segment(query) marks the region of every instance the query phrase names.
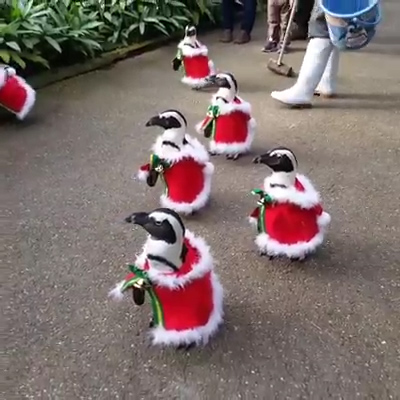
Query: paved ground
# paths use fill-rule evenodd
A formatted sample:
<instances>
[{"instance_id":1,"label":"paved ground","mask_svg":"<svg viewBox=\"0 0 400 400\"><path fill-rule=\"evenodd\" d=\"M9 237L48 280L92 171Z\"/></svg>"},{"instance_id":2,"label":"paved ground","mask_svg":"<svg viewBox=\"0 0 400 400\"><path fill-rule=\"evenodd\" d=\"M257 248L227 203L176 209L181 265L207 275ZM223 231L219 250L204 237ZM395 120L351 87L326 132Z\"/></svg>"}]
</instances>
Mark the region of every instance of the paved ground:
<instances>
[{"instance_id":1,"label":"paved ground","mask_svg":"<svg viewBox=\"0 0 400 400\"><path fill-rule=\"evenodd\" d=\"M400 399L400 285L399 218L400 34L396 26L400 18L400 4L394 0L385 3L385 22L377 39L364 51L343 56L340 83L341 99L317 101L314 110L296 111L281 109L268 97L271 90L290 86L291 80L275 76L265 70L267 57L259 52L264 30L260 23L253 44L241 47L217 44L215 33L204 38L218 67L234 72L240 82L241 95L252 103L259 127L254 152L260 152L280 143L296 151L302 172L310 175L322 192L326 208L334 218L327 243L314 260L299 266L257 258L246 216L255 204L249 192L268 173L265 168L251 165L249 156L235 164L218 158L212 203L202 216L186 222L191 229L206 237L219 261L218 270L226 290L226 325L207 349L183 353L147 347L145 331L149 316L148 308L134 309L130 301L118 305L108 302L107 292L125 273L124 264L132 259L145 235L120 222L130 211L155 209L160 189L147 189L130 176L148 156L147 150L159 132L144 127L146 120L156 112L173 106L185 112L192 127L202 116L210 95L191 91L182 86L168 64L175 51L173 45L106 69L60 83L40 92L38 105L31 119L24 124L2 121L0 126L2 159L4 211L2 228L5 241L3 299L3 341L6 349L4 399L180 399L184 400L293 399ZM302 50L288 56L287 61L298 69L303 55Z\"/></svg>"}]
</instances>

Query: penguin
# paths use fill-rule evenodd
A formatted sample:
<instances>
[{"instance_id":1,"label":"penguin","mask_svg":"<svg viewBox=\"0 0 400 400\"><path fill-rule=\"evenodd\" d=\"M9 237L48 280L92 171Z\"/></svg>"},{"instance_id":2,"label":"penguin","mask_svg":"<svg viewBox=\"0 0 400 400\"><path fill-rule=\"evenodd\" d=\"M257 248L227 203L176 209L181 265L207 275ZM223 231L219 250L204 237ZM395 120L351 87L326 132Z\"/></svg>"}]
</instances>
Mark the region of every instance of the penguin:
<instances>
[{"instance_id":1,"label":"penguin","mask_svg":"<svg viewBox=\"0 0 400 400\"><path fill-rule=\"evenodd\" d=\"M150 332L153 345L171 346L182 349L188 349L194 346L207 344L209 340L217 331L223 321L223 289L218 277L214 270L214 261L209 247L201 237L196 236L187 229L179 215L173 210L166 208L159 208L149 212L135 212L128 216L125 221L142 227L148 235L140 256L136 259L135 263L129 266L130 272L123 281L117 284L115 288L109 292L109 296L116 300L121 300L125 292L131 289L135 304L143 305L147 293L150 297L153 314L150 324Z\"/></svg>"},{"instance_id":2,"label":"penguin","mask_svg":"<svg viewBox=\"0 0 400 400\"><path fill-rule=\"evenodd\" d=\"M170 109L154 116L146 123L147 127L157 126L164 129L163 134L159 136L153 146L150 162L140 167L137 176L139 180L144 181L151 187L155 186L159 176L163 179L165 189L160 199L161 206L170 208L179 213L190 215L205 207L210 197L212 178L214 171L214 166L210 161L206 148L196 139L191 137L187 133L187 121L183 114L177 110Z\"/></svg>"},{"instance_id":3,"label":"penguin","mask_svg":"<svg viewBox=\"0 0 400 400\"><path fill-rule=\"evenodd\" d=\"M236 160L243 154L250 150L254 137L256 122L251 113L251 104L238 97L238 84L233 74L227 72L223 72L212 76L207 79L207 85L218 88L218 91L213 95L211 104L208 108L206 117L201 122L196 125L196 131L201 134L210 139L209 148L210 155L225 154L227 159Z\"/></svg>"},{"instance_id":4,"label":"penguin","mask_svg":"<svg viewBox=\"0 0 400 400\"><path fill-rule=\"evenodd\" d=\"M4 65L0 65L0 106L4 107L7 110L16 115L19 120L23 121L31 111L36 101L36 92L22 77L18 76L15 69L9 66Z\"/></svg>"},{"instance_id":5,"label":"penguin","mask_svg":"<svg viewBox=\"0 0 400 400\"><path fill-rule=\"evenodd\" d=\"M185 84L195 89L201 89L205 84L207 78L215 73L215 67L213 61L208 56L208 48L197 39L197 30L195 26L187 25L185 28L185 36L180 42L177 47L178 48L176 56L172 62L173 71L177 71L182 68L184 72L184 75L181 80Z\"/></svg>"},{"instance_id":6,"label":"penguin","mask_svg":"<svg viewBox=\"0 0 400 400\"><path fill-rule=\"evenodd\" d=\"M257 157L252 161L256 164L264 164L272 170L272 174L265 179L263 189L253 189L252 194L259 196L258 206L250 215L250 223L256 226L258 234L255 241L261 255L267 255L271 259L281 256L294 260L303 261L323 243L325 232L331 220L330 215L322 209L320 195L306 176L297 173L298 163L294 152L285 147L277 147Z\"/></svg>"}]
</instances>

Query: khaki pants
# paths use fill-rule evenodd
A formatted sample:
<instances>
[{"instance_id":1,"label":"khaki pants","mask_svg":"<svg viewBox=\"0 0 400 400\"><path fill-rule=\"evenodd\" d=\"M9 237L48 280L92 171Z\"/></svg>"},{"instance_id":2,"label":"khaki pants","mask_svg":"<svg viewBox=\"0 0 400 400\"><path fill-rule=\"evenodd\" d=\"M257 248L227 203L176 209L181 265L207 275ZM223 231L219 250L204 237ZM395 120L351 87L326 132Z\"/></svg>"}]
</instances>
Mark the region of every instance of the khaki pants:
<instances>
[{"instance_id":1,"label":"khaki pants","mask_svg":"<svg viewBox=\"0 0 400 400\"><path fill-rule=\"evenodd\" d=\"M277 43L282 41L287 28L291 9L289 0L268 0L267 12L268 24L268 40L272 41Z\"/></svg>"}]
</instances>

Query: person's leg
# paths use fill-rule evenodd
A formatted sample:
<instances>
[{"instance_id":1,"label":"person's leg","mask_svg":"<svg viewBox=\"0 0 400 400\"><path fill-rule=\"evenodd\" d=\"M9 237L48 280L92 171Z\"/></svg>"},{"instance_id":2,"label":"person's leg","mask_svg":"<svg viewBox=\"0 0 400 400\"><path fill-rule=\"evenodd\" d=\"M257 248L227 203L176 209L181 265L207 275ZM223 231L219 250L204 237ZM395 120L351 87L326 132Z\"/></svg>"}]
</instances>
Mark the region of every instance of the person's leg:
<instances>
[{"instance_id":1,"label":"person's leg","mask_svg":"<svg viewBox=\"0 0 400 400\"><path fill-rule=\"evenodd\" d=\"M310 33L310 38L299 74L297 81L293 87L283 91L275 91L270 94L273 98L287 105L304 107L311 106L311 101L315 91L325 71L329 59L334 47L329 38L329 34L324 14L318 3L316 3L310 23L309 29Z\"/></svg>"},{"instance_id":2,"label":"person's leg","mask_svg":"<svg viewBox=\"0 0 400 400\"><path fill-rule=\"evenodd\" d=\"M314 5L314 0L299 0L298 3L297 10L295 14L291 35L292 40L306 40L308 33L308 25L312 12Z\"/></svg>"},{"instance_id":3,"label":"person's leg","mask_svg":"<svg viewBox=\"0 0 400 400\"><path fill-rule=\"evenodd\" d=\"M242 0L243 4L243 14L242 18L241 29L235 43L240 44L248 43L251 39L251 34L254 24L256 16L257 6L257 0Z\"/></svg>"},{"instance_id":4,"label":"person's leg","mask_svg":"<svg viewBox=\"0 0 400 400\"><path fill-rule=\"evenodd\" d=\"M234 26L234 13L235 9L234 4L234 0L222 0L222 28L223 30L222 35L220 41L226 43L231 42L232 40L232 33Z\"/></svg>"},{"instance_id":5,"label":"person's leg","mask_svg":"<svg viewBox=\"0 0 400 400\"><path fill-rule=\"evenodd\" d=\"M326 67L323 75L315 91L315 95L323 97L331 98L336 96L336 92L337 78L339 67L339 58L340 53L338 49L334 47L331 53Z\"/></svg>"},{"instance_id":6,"label":"person's leg","mask_svg":"<svg viewBox=\"0 0 400 400\"><path fill-rule=\"evenodd\" d=\"M279 40L280 10L279 0L269 0L267 10L268 28L267 39L264 47L262 52L272 52L277 50Z\"/></svg>"},{"instance_id":7,"label":"person's leg","mask_svg":"<svg viewBox=\"0 0 400 400\"><path fill-rule=\"evenodd\" d=\"M281 46L283 42L284 36L288 27L289 17L290 19L291 7L290 2L291 1L287 0L282 5L280 13L280 22L281 20L280 29L281 29L280 34L280 46ZM290 37L289 35L289 39L287 42L287 46L291 45L290 44Z\"/></svg>"}]
</instances>

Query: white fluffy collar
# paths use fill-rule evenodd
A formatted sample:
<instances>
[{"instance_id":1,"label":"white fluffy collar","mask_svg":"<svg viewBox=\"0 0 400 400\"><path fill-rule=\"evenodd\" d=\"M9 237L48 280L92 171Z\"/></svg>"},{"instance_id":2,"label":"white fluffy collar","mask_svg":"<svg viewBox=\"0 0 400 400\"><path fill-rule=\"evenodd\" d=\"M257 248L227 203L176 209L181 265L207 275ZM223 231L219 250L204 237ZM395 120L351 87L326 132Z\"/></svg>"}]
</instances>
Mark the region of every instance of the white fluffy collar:
<instances>
[{"instance_id":1,"label":"white fluffy collar","mask_svg":"<svg viewBox=\"0 0 400 400\"><path fill-rule=\"evenodd\" d=\"M309 179L305 176L297 173L296 178L304 188L304 191L298 190L294 185L287 188L275 187L271 188L270 185L273 181L273 175L267 177L264 181L264 188L265 192L269 194L272 198L274 200L282 203L287 202L295 204L301 207L301 208L308 209L312 208L320 203L320 196Z\"/></svg>"},{"instance_id":2,"label":"white fluffy collar","mask_svg":"<svg viewBox=\"0 0 400 400\"><path fill-rule=\"evenodd\" d=\"M188 143L186 144L181 143L176 145L180 146L180 150L179 150L171 146L164 145L162 144L165 139L162 135L158 137L155 143L152 148L152 151L158 156L170 162L177 162L181 160L186 157L190 157L197 161L197 162L204 163L209 161L209 155L206 149L197 139L190 136L186 133L185 138Z\"/></svg>"},{"instance_id":3,"label":"white fluffy collar","mask_svg":"<svg viewBox=\"0 0 400 400\"><path fill-rule=\"evenodd\" d=\"M188 230L185 231L185 241L189 242L192 247L196 248L200 255L198 260L195 264L191 265L191 269L184 275L178 275L175 273L168 273L160 271L151 267L146 271L151 281L160 286L161 286L173 289L183 287L187 284L196 279L201 278L209 272L213 270L213 266L214 262L209 247L201 237L196 236ZM146 252L144 251L136 260L136 265L140 268L144 268L146 260Z\"/></svg>"},{"instance_id":4,"label":"white fluffy collar","mask_svg":"<svg viewBox=\"0 0 400 400\"><path fill-rule=\"evenodd\" d=\"M220 115L225 115L238 111L242 112L248 115L251 115L251 105L238 96L236 94L235 100L231 102L225 103L218 99L217 98L217 94L214 94L212 98L211 104L214 105L218 105L220 113Z\"/></svg>"},{"instance_id":5,"label":"white fluffy collar","mask_svg":"<svg viewBox=\"0 0 400 400\"><path fill-rule=\"evenodd\" d=\"M197 48L192 47L190 46L194 44L193 43L186 41L188 40L183 39L178 45L179 50L181 51L183 56L188 57L192 57L201 55L206 56L208 55L208 48L200 42L197 39L196 42Z\"/></svg>"}]
</instances>

